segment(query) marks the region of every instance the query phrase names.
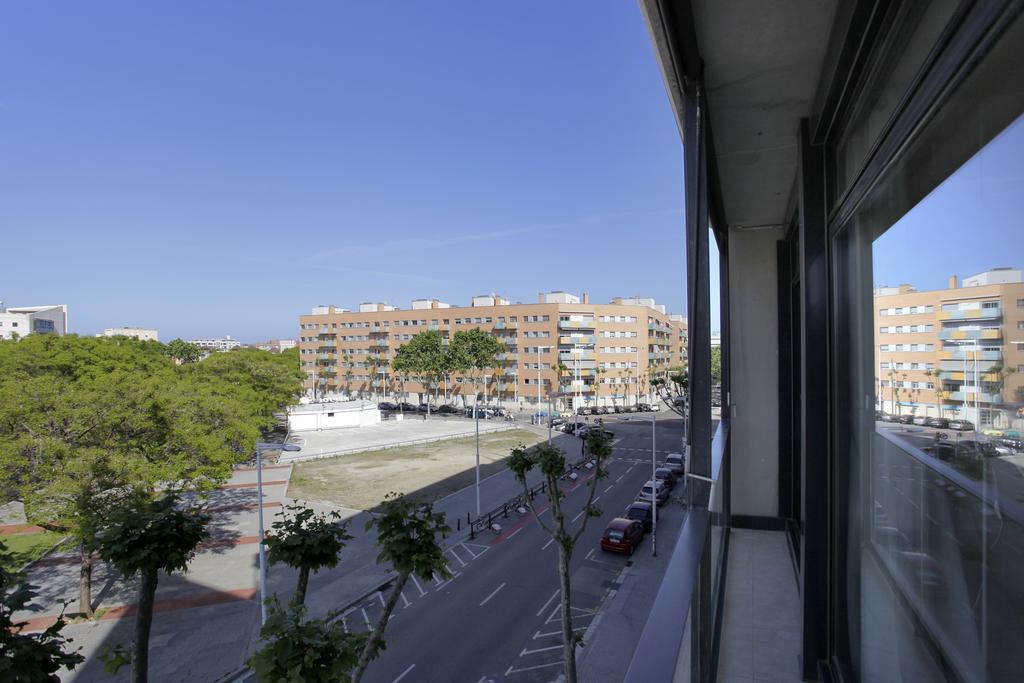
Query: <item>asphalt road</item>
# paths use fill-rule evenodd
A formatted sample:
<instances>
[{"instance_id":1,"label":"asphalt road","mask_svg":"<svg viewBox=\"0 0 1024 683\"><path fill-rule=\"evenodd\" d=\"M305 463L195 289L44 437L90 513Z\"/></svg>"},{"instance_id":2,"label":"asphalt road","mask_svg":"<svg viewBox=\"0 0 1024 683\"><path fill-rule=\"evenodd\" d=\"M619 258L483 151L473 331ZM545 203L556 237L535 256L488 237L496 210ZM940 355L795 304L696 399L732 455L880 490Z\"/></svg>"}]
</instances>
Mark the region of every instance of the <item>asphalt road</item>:
<instances>
[{"instance_id":1,"label":"asphalt road","mask_svg":"<svg viewBox=\"0 0 1024 683\"><path fill-rule=\"evenodd\" d=\"M508 681L513 683L554 680L561 673L562 645L558 594L557 549L550 537L531 516L504 519L501 534L488 532L451 547L447 552L454 577L446 582L409 580L386 632L387 649L368 669L366 680L375 682L414 681ZM638 417L624 422L606 418L606 426L616 434L613 455L607 466L608 476L597 483L596 502L604 514L590 520L571 561L573 624L582 633L594 619L620 571L629 563L649 560L651 538L647 536L632 558L601 552L599 542L607 521L621 514L651 475L651 423ZM679 502L670 502L659 509L659 544L670 549L686 512ZM376 594L347 611L346 627L363 630L377 619L386 596ZM660 421L657 436L659 462L671 451L678 450L682 432L681 420ZM578 528L588 489L589 474L582 476L563 504L573 522L572 528ZM537 497L538 510L547 502ZM549 523L549 511L540 516Z\"/></svg>"}]
</instances>

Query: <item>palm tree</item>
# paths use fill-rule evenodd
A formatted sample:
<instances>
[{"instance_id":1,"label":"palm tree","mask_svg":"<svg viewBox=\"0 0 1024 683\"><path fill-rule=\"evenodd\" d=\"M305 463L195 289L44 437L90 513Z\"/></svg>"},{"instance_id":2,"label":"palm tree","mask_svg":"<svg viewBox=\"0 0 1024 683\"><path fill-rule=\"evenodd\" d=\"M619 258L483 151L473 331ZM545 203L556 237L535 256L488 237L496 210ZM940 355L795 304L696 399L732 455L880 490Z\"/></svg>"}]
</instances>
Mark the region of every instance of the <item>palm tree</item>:
<instances>
[{"instance_id":1,"label":"palm tree","mask_svg":"<svg viewBox=\"0 0 1024 683\"><path fill-rule=\"evenodd\" d=\"M604 368L599 365L595 369L595 377L596 399L597 403L599 404L601 386L602 382L602 376L607 372ZM614 394L612 394L613 399L612 401L614 407Z\"/></svg>"},{"instance_id":2,"label":"palm tree","mask_svg":"<svg viewBox=\"0 0 1024 683\"><path fill-rule=\"evenodd\" d=\"M351 381L354 374L352 369L353 365L351 354L345 353L343 356L343 364L346 369L344 374L346 382L346 395L351 396Z\"/></svg>"}]
</instances>

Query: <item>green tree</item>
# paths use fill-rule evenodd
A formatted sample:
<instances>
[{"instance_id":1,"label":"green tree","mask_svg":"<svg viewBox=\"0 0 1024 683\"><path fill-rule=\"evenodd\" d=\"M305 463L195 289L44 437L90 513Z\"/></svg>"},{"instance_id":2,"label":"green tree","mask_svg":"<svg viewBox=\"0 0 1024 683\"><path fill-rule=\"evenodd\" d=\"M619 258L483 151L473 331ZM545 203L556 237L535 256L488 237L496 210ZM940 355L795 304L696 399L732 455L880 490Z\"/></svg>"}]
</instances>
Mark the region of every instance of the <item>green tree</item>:
<instances>
[{"instance_id":1,"label":"green tree","mask_svg":"<svg viewBox=\"0 0 1024 683\"><path fill-rule=\"evenodd\" d=\"M664 377L657 377L652 380L652 386L659 398L672 410L685 419L688 417L687 411L688 393L688 370L686 366L670 368Z\"/></svg>"},{"instance_id":2,"label":"green tree","mask_svg":"<svg viewBox=\"0 0 1024 683\"><path fill-rule=\"evenodd\" d=\"M366 524L367 530L376 527L379 552L376 562L390 564L398 574L379 619L364 646L352 676L352 682L357 683L361 680L370 661L377 656L383 645L383 634L403 589L410 576L415 575L426 581L435 578L446 579L451 577L438 537L450 531L441 513L435 513L431 504L407 500L400 494L389 494L382 505L381 513Z\"/></svg>"},{"instance_id":3,"label":"green tree","mask_svg":"<svg viewBox=\"0 0 1024 683\"><path fill-rule=\"evenodd\" d=\"M80 611L91 616L91 574L96 529L102 526L109 509L136 492L151 492L157 487L198 490L212 489L230 475L232 465L247 458L261 431L275 424L274 412L300 393L301 373L289 358L256 350L217 355L202 363L176 366L159 345L123 338L33 335L20 342L0 344L0 484L8 494L23 501L30 522L70 535L78 542L80 553Z\"/></svg>"},{"instance_id":4,"label":"green tree","mask_svg":"<svg viewBox=\"0 0 1024 683\"><path fill-rule=\"evenodd\" d=\"M312 510L296 503L285 507L278 515L281 519L272 523L272 531L264 538L271 564L280 562L299 570L294 602L299 605L304 604L310 572L335 567L339 560L339 554L351 537L347 532L348 524L340 522L341 514L334 510L328 515L316 513Z\"/></svg>"},{"instance_id":5,"label":"green tree","mask_svg":"<svg viewBox=\"0 0 1024 683\"><path fill-rule=\"evenodd\" d=\"M722 355L721 346L712 346L710 354L710 366L711 376L714 383L720 383L722 380Z\"/></svg>"},{"instance_id":6,"label":"green tree","mask_svg":"<svg viewBox=\"0 0 1024 683\"><path fill-rule=\"evenodd\" d=\"M392 365L395 371L400 373L404 376L415 376L422 385L426 388L431 381L438 382L443 373L445 350L442 343L442 338L439 332L430 330L418 333L409 341L397 349ZM430 403L428 399L428 417L430 410Z\"/></svg>"},{"instance_id":7,"label":"green tree","mask_svg":"<svg viewBox=\"0 0 1024 683\"><path fill-rule=\"evenodd\" d=\"M179 364L194 363L198 361L202 355L202 350L196 345L186 342L180 338L176 338L164 346L164 352L169 357Z\"/></svg>"},{"instance_id":8,"label":"green tree","mask_svg":"<svg viewBox=\"0 0 1024 683\"><path fill-rule=\"evenodd\" d=\"M357 665L367 637L367 633L347 633L343 623L334 612L321 619L306 620L306 606L292 603L286 610L275 599L269 606L268 617L260 632L264 646L249 659L248 664L260 683L346 683L352 680L351 673Z\"/></svg>"},{"instance_id":9,"label":"green tree","mask_svg":"<svg viewBox=\"0 0 1024 683\"><path fill-rule=\"evenodd\" d=\"M130 657L133 683L144 683L148 678L148 650L155 595L159 572L172 573L186 568L198 545L208 534L206 527L210 519L208 515L176 509L176 496L167 496L156 500L138 499L134 504L124 507L111 516L111 522L99 533L98 546L101 557L110 562L127 578L139 574L141 578L136 614L133 642ZM114 656L116 662L120 657L119 653Z\"/></svg>"},{"instance_id":10,"label":"green tree","mask_svg":"<svg viewBox=\"0 0 1024 683\"><path fill-rule=\"evenodd\" d=\"M575 531L571 531L571 522L566 521L566 512L563 508L563 501L566 495L561 489L562 478L567 470L566 458L561 450L543 443L531 449L520 446L513 450L509 459L509 467L522 487L531 512L540 527L553 538L558 548L558 569L560 584L560 596L564 667L567 683L577 683L575 648L579 641L572 624L570 563L577 542L584 532L590 518L600 516L602 510L593 503L598 481L607 475L603 464L612 452L611 440L603 430L591 430L586 439L587 451L595 460L595 475L587 482L588 493L581 522ZM536 467L543 475L551 511L552 524L546 523L538 513L529 494L527 476Z\"/></svg>"},{"instance_id":11,"label":"green tree","mask_svg":"<svg viewBox=\"0 0 1024 683\"><path fill-rule=\"evenodd\" d=\"M47 683L60 681L56 673L61 668L71 671L85 659L79 653L67 650L72 641L60 633L66 625L63 614L53 624L40 633L22 633L25 621L15 621L13 615L17 612L36 609L31 603L36 594L35 587L27 583L22 574L4 569L9 563L9 555L6 545L0 539L0 681L32 683Z\"/></svg>"},{"instance_id":12,"label":"green tree","mask_svg":"<svg viewBox=\"0 0 1024 683\"><path fill-rule=\"evenodd\" d=\"M476 390L484 372L497 366L497 355L504 351L504 346L490 334L477 327L470 330L456 332L450 345L450 350L452 357L452 365L463 374L468 374L473 383L475 391L474 405L476 403L478 391Z\"/></svg>"}]
</instances>

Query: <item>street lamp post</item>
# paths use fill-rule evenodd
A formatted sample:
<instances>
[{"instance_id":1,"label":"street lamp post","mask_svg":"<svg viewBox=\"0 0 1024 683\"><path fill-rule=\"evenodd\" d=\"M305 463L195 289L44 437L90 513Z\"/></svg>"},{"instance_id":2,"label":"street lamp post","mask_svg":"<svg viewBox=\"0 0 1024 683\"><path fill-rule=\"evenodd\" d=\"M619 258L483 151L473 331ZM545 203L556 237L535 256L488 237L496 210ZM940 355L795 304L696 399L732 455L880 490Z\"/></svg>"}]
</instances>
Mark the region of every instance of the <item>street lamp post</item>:
<instances>
[{"instance_id":1,"label":"street lamp post","mask_svg":"<svg viewBox=\"0 0 1024 683\"><path fill-rule=\"evenodd\" d=\"M267 450L278 450L290 452L300 451L302 447L292 444L280 444L261 442L256 442L257 483L258 497L257 503L258 517L258 531L259 579L261 614L261 625L265 624L267 617L266 597L267 587L267 575L264 539L265 535L263 513L262 464L262 451Z\"/></svg>"},{"instance_id":2,"label":"street lamp post","mask_svg":"<svg viewBox=\"0 0 1024 683\"><path fill-rule=\"evenodd\" d=\"M657 521L657 490L656 486L657 482L656 473L656 413L652 412L652 490L653 494L652 499L652 527L651 546L652 556L657 556L656 547Z\"/></svg>"}]
</instances>

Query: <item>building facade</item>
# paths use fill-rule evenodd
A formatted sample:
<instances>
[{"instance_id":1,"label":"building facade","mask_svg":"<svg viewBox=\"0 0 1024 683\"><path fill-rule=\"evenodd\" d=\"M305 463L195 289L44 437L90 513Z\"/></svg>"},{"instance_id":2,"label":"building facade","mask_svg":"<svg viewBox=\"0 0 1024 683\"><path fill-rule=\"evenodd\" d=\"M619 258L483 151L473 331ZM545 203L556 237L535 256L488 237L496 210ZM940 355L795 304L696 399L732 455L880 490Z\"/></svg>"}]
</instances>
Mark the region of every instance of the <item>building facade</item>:
<instances>
[{"instance_id":1,"label":"building facade","mask_svg":"<svg viewBox=\"0 0 1024 683\"><path fill-rule=\"evenodd\" d=\"M194 345L206 351L213 352L223 352L242 347L241 343L228 335L224 338L215 338L197 339L189 340L189 343Z\"/></svg>"},{"instance_id":2,"label":"building facade","mask_svg":"<svg viewBox=\"0 0 1024 683\"><path fill-rule=\"evenodd\" d=\"M983 426L1006 426L1024 403L1024 281L1019 269L999 268L966 278L960 284L953 275L946 289L919 291L909 285L875 288L876 364L879 408L891 413L963 418Z\"/></svg>"},{"instance_id":3,"label":"building facade","mask_svg":"<svg viewBox=\"0 0 1024 683\"><path fill-rule=\"evenodd\" d=\"M592 304L584 297L562 292L541 293L536 304L511 303L498 295L473 296L470 306L456 307L436 300L418 299L407 310L380 303L361 304L357 312L330 306L314 307L312 314L300 316L300 358L307 389L358 396L388 397L403 394L416 394L422 400L435 393L451 401L471 402L475 389L481 400L509 403L547 403L549 393L564 392L563 406L630 404L649 399L651 375L685 362L685 319L670 316L652 299L616 299L610 304ZM389 368L397 349L421 331L436 330L446 345L456 332L478 327L491 333L506 349L477 387L469 377L453 376L439 386L425 386L412 378L398 376Z\"/></svg>"},{"instance_id":4,"label":"building facade","mask_svg":"<svg viewBox=\"0 0 1024 683\"><path fill-rule=\"evenodd\" d=\"M118 328L105 328L102 333L95 335L98 337L104 337L123 336L145 341L159 341L158 335L158 331L154 329L131 327L120 327Z\"/></svg>"},{"instance_id":5,"label":"building facade","mask_svg":"<svg viewBox=\"0 0 1024 683\"><path fill-rule=\"evenodd\" d=\"M67 305L59 305L37 306L6 308L0 301L0 338L9 339L25 336L29 334L53 334L61 336L67 333Z\"/></svg>"}]
</instances>

